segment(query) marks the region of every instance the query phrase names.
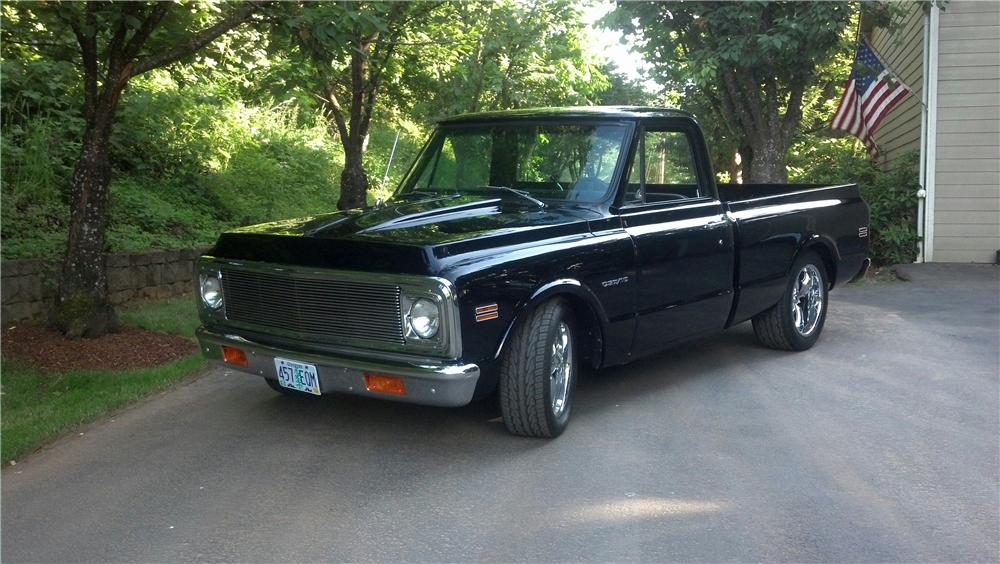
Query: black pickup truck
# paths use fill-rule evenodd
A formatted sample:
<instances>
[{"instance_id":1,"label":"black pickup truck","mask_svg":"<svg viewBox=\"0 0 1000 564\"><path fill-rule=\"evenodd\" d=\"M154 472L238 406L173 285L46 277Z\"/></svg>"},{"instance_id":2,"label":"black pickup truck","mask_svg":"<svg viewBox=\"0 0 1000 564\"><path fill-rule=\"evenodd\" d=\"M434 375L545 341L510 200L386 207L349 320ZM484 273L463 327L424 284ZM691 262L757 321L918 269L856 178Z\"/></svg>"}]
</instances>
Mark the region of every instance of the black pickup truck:
<instances>
[{"instance_id":1,"label":"black pickup truck","mask_svg":"<svg viewBox=\"0 0 1000 564\"><path fill-rule=\"evenodd\" d=\"M599 368L626 363L684 341L751 320L760 343L771 348L802 351L819 339L827 312L827 291L863 275L869 263L868 210L854 184L832 186L719 184L715 180L700 128L691 115L669 109L594 107L482 113L443 119L391 199L371 207L246 227L223 233L212 250L196 262L202 327L197 334L205 356L258 376L279 392L301 395L343 393L440 406L458 406L496 393L507 429L518 435L554 437L567 427L581 365Z\"/></svg>"}]
</instances>

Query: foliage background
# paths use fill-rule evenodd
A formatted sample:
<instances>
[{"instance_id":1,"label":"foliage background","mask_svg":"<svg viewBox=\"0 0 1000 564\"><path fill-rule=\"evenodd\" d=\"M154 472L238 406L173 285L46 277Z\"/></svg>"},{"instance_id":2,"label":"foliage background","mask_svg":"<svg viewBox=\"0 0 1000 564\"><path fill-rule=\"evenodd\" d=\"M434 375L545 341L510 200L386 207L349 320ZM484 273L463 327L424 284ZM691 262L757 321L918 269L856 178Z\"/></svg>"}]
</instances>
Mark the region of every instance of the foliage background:
<instances>
[{"instance_id":1,"label":"foliage background","mask_svg":"<svg viewBox=\"0 0 1000 564\"><path fill-rule=\"evenodd\" d=\"M187 64L151 72L132 81L122 99L113 138L113 172L108 250L113 252L208 245L225 228L335 209L344 159L342 147L308 89L301 88L303 71L268 31L248 27L224 37ZM679 106L698 115L707 135L720 178L729 181L734 174L732 132L687 83L675 77L651 76L663 89L653 93L616 72L613 64L587 54L580 11L568 1L529 3L505 0L493 3L448 3L427 25L428 44L402 59L373 118L365 164L372 182L369 200L387 197L419 150L434 117L473 110L568 104L650 104ZM58 258L64 249L68 221L69 185L83 127L79 71L74 65L49 59L25 45L4 41L0 66L3 94L0 98L0 251L4 258ZM788 153L789 181L814 183L859 182L871 208L875 260L882 264L913 261L916 250L916 159L910 157L890 171L882 171L852 139L833 137L825 126L839 98L839 83L849 71L853 42L850 37L830 60L819 62L820 82L806 93L802 127ZM5 3L0 9L7 24L17 16L16 3ZM399 140L393 164L384 180L389 154L398 132Z\"/></svg>"},{"instance_id":2,"label":"foliage background","mask_svg":"<svg viewBox=\"0 0 1000 564\"><path fill-rule=\"evenodd\" d=\"M113 140L112 212L108 239L111 252L160 248L179 248L210 244L223 228L328 210L336 204L343 149L328 135L325 123L315 110L301 105L294 99L247 100L227 84L208 81L182 82L163 70L141 78L125 94ZM39 109L6 112L2 136L2 256L56 258L63 252L68 219L68 190L82 123L72 106L59 111L56 95L27 88L5 73L4 90L37 97ZM396 131L401 131L395 162L400 163L413 158L426 132L405 119L392 124L379 123L373 132L368 160L380 183ZM393 166L387 186L397 180L404 166Z\"/></svg>"}]
</instances>

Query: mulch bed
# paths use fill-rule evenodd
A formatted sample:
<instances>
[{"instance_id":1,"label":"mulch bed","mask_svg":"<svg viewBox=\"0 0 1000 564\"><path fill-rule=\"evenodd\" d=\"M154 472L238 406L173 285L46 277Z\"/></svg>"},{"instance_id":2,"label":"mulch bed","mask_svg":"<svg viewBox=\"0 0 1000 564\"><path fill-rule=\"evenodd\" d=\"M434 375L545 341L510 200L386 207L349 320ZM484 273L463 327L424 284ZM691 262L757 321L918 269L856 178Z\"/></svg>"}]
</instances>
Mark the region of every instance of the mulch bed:
<instances>
[{"instance_id":1,"label":"mulch bed","mask_svg":"<svg viewBox=\"0 0 1000 564\"><path fill-rule=\"evenodd\" d=\"M109 370L114 371L155 366L188 356L198 351L197 345L189 339L176 335L155 332L133 327L123 327L119 332L98 337L73 340L66 339L59 333L33 324L23 323L2 330L2 352L4 357L25 362L41 368L55 371L78 370Z\"/></svg>"}]
</instances>

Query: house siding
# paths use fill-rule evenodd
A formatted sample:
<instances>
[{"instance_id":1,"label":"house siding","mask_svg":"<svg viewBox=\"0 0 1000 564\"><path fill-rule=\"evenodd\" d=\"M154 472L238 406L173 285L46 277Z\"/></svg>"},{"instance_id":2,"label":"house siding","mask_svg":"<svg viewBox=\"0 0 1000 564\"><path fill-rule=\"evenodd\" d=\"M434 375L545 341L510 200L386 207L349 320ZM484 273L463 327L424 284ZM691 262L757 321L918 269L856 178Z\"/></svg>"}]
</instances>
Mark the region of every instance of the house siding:
<instances>
[{"instance_id":1,"label":"house siding","mask_svg":"<svg viewBox=\"0 0 1000 564\"><path fill-rule=\"evenodd\" d=\"M1000 245L1000 3L958 0L947 3L940 16L938 72L937 147L935 182L933 260L937 262L993 262Z\"/></svg>"},{"instance_id":2,"label":"house siding","mask_svg":"<svg viewBox=\"0 0 1000 564\"><path fill-rule=\"evenodd\" d=\"M907 14L900 20L892 33L880 28L872 29L869 36L870 44L897 77L912 90L911 94L902 100L887 116L873 135L882 156L879 163L886 168L890 168L896 159L905 154L920 149L923 76L924 13L919 3L914 3Z\"/></svg>"}]
</instances>

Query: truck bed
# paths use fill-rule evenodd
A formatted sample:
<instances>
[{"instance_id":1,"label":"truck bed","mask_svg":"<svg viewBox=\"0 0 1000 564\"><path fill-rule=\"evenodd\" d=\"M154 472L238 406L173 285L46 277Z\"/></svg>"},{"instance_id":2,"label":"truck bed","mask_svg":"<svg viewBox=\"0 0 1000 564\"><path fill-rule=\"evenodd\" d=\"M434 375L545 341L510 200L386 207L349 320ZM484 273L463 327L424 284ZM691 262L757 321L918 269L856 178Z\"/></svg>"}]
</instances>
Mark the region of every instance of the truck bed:
<instances>
[{"instance_id":1,"label":"truck bed","mask_svg":"<svg viewBox=\"0 0 1000 564\"><path fill-rule=\"evenodd\" d=\"M816 242L826 265L831 284L839 284L850 280L862 269L868 253L868 213L856 184L833 185L795 184L718 184L718 192L733 221L737 261L737 285L740 296L731 318L731 323L743 321L758 312L764 304L773 304L784 289L788 267L803 246Z\"/></svg>"},{"instance_id":2,"label":"truck bed","mask_svg":"<svg viewBox=\"0 0 1000 564\"><path fill-rule=\"evenodd\" d=\"M832 185L812 184L780 184L776 183L756 184L717 183L720 200L726 203L736 203L765 198L774 198L782 196L794 196L812 194L822 191L829 191L841 195L857 197L857 184Z\"/></svg>"}]
</instances>

